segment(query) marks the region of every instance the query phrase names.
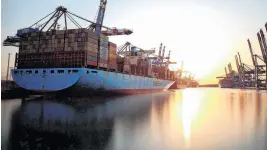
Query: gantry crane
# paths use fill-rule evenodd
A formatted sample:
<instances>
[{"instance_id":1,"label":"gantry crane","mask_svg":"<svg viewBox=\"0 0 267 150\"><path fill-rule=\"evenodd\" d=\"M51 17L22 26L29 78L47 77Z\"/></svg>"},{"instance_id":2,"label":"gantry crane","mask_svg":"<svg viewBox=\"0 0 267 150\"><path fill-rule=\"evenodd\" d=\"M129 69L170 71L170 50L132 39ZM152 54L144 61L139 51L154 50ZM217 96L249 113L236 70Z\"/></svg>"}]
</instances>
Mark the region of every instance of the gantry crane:
<instances>
[{"instance_id":1,"label":"gantry crane","mask_svg":"<svg viewBox=\"0 0 267 150\"><path fill-rule=\"evenodd\" d=\"M227 78L229 76L227 70L226 66L224 69L225 69L225 74Z\"/></svg>"},{"instance_id":2,"label":"gantry crane","mask_svg":"<svg viewBox=\"0 0 267 150\"><path fill-rule=\"evenodd\" d=\"M228 68L230 76L232 76L232 67L230 62L228 65Z\"/></svg>"},{"instance_id":3,"label":"gantry crane","mask_svg":"<svg viewBox=\"0 0 267 150\"><path fill-rule=\"evenodd\" d=\"M95 31L98 36L101 34L101 30L103 22L106 8L107 0L100 0L100 4L97 18L96 23Z\"/></svg>"},{"instance_id":4,"label":"gantry crane","mask_svg":"<svg viewBox=\"0 0 267 150\"><path fill-rule=\"evenodd\" d=\"M261 89L265 87L266 83L266 78L264 77L265 75L265 69L266 65L260 65L258 62L258 60L262 60L260 61L264 62L264 58L258 55L253 53L252 47L249 39L247 39L252 59L253 64L255 68L254 70L254 74L255 78L254 85L257 89Z\"/></svg>"},{"instance_id":5,"label":"gantry crane","mask_svg":"<svg viewBox=\"0 0 267 150\"><path fill-rule=\"evenodd\" d=\"M222 75L220 76L215 77L218 79L227 79L231 78L231 76L229 72L228 74L227 67L224 67L225 72L225 76ZM229 63L227 66L229 67Z\"/></svg>"},{"instance_id":6,"label":"gantry crane","mask_svg":"<svg viewBox=\"0 0 267 150\"><path fill-rule=\"evenodd\" d=\"M183 74L183 66L184 64L182 60L181 67L178 71L179 74L178 77L179 78L181 79Z\"/></svg>"},{"instance_id":7,"label":"gantry crane","mask_svg":"<svg viewBox=\"0 0 267 150\"><path fill-rule=\"evenodd\" d=\"M260 32L262 44L265 54L266 60L266 64L267 62L267 46L265 36L261 28Z\"/></svg>"},{"instance_id":8,"label":"gantry crane","mask_svg":"<svg viewBox=\"0 0 267 150\"><path fill-rule=\"evenodd\" d=\"M134 51L135 49L136 53L135 55L139 56L148 57L152 54L156 53L155 52L155 49L147 50L145 50L136 46L132 45L130 42L126 42L126 43L118 47L117 51L117 55L124 56L124 57L126 56L130 56L132 55L131 53L133 49Z\"/></svg>"},{"instance_id":9,"label":"gantry crane","mask_svg":"<svg viewBox=\"0 0 267 150\"><path fill-rule=\"evenodd\" d=\"M254 71L253 67L242 62L241 56L238 51L238 55L240 67L242 74L242 86L245 87L253 87L254 85Z\"/></svg>"},{"instance_id":10,"label":"gantry crane","mask_svg":"<svg viewBox=\"0 0 267 150\"><path fill-rule=\"evenodd\" d=\"M243 85L243 74L241 66L239 63L238 57L239 56L235 55L236 64L239 77L239 85L237 86L242 87Z\"/></svg>"},{"instance_id":11,"label":"gantry crane","mask_svg":"<svg viewBox=\"0 0 267 150\"><path fill-rule=\"evenodd\" d=\"M262 53L262 57L263 57L265 63L267 63L267 56L263 41L264 38L265 40L264 35L262 36L258 31L257 35L260 47Z\"/></svg>"},{"instance_id":12,"label":"gantry crane","mask_svg":"<svg viewBox=\"0 0 267 150\"><path fill-rule=\"evenodd\" d=\"M55 27L59 27L59 26L58 22L60 18L64 16L64 21L65 25L64 29L66 30L68 29L67 22L67 17L77 28L82 28L81 25L73 18L75 17L87 22L90 23L89 27L87 28L91 31L95 31L95 32L98 37L101 33L102 34L106 36L121 35L128 35L133 33L132 30L126 29L124 29L110 28L103 25L103 22L107 0L100 0L100 4L97 18L96 23L77 15L67 10L68 9L61 6L57 7L56 10L55 10L44 17L29 27L17 30L17 34L14 36L9 36L4 40L3 45L6 46L12 46L19 47L20 42L21 38L23 38L25 34L25 33L34 32L44 32L46 27L48 29L45 31L60 29ZM49 17L48 21L44 21L44 20ZM48 26L48 25L51 21L53 23L52 24ZM102 31L102 29L103 28L106 30Z\"/></svg>"},{"instance_id":13,"label":"gantry crane","mask_svg":"<svg viewBox=\"0 0 267 150\"><path fill-rule=\"evenodd\" d=\"M89 27L90 30L92 31L96 30L95 31L98 36L101 34L105 35L106 36L123 35L129 35L133 33L133 31L129 29L117 29L116 27L110 28L104 28L107 30L101 30L103 26L102 24L103 24L107 2L107 0L100 0L100 4L97 17L96 22L95 24L91 24Z\"/></svg>"},{"instance_id":14,"label":"gantry crane","mask_svg":"<svg viewBox=\"0 0 267 150\"><path fill-rule=\"evenodd\" d=\"M264 86L262 85L264 87L267 89L267 70L266 72L267 66L267 49L266 40L263 32L261 28L260 32L257 33L257 35L260 47L262 53L262 57L264 58L260 59L265 63L265 73L264 77L265 76L264 78L263 75L262 74L264 73L260 73L260 75L265 79L262 79L264 83L260 82L263 84L265 84ZM263 69L263 66L262 67Z\"/></svg>"}]
</instances>

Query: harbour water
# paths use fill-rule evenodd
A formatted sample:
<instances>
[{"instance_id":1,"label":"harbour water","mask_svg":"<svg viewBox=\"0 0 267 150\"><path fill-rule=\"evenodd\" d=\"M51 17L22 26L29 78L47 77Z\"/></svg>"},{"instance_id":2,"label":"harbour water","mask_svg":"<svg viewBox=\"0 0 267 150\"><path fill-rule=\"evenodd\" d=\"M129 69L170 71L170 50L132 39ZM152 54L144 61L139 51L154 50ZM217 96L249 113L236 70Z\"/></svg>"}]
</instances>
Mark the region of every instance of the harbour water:
<instances>
[{"instance_id":1,"label":"harbour water","mask_svg":"<svg viewBox=\"0 0 267 150\"><path fill-rule=\"evenodd\" d=\"M136 150L136 149L149 150L174 150L178 149L199 150L252 150L267 150L267 93L262 91L233 89L207 88L198 88L194 89L172 90L158 93L118 97L98 98L93 97L78 99L63 99L58 100L34 99L22 102L22 99L1 100L2 142L2 149L78 149Z\"/></svg>"}]
</instances>

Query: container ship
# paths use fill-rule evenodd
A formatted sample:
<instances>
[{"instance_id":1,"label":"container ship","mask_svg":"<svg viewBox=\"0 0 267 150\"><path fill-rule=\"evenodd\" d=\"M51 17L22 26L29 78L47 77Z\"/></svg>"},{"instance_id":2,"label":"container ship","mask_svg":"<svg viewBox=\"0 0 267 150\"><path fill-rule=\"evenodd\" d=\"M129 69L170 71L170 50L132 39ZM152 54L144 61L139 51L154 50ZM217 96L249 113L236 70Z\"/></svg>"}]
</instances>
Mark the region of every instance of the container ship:
<instances>
[{"instance_id":1,"label":"container ship","mask_svg":"<svg viewBox=\"0 0 267 150\"><path fill-rule=\"evenodd\" d=\"M15 57L15 69L11 69L12 77L18 86L31 91L47 93L65 91L83 91L84 94L102 91L113 93L124 94L150 92L166 90L174 83L176 72L168 70L168 65L170 64L169 57L164 57L165 47L160 46L159 55L154 57L149 57L149 55L154 54L155 50L144 50L132 45L127 42L124 46L118 48L116 44L109 41L109 36L116 35L129 35L133 31L126 29L109 28L102 25L105 9L106 1L101 0L97 19L96 23L90 21L75 14L70 12L65 8L61 6L54 11L48 21L37 28L30 27L18 30L16 36L8 37L4 42L4 46L19 46L19 51ZM71 15L92 23L88 28L67 29L67 24L66 17L73 21L73 17L67 17ZM57 22L64 13L65 19L65 27L61 31ZM44 30L50 20L54 20L47 30ZM33 25L37 25L38 22Z\"/></svg>"},{"instance_id":2,"label":"container ship","mask_svg":"<svg viewBox=\"0 0 267 150\"><path fill-rule=\"evenodd\" d=\"M221 76L216 78L220 79L219 82L219 86L222 88L235 88L239 86L239 77L238 73L233 70L232 67L231 63L228 64L229 74L227 71L226 67L224 68L225 70L225 76Z\"/></svg>"}]
</instances>

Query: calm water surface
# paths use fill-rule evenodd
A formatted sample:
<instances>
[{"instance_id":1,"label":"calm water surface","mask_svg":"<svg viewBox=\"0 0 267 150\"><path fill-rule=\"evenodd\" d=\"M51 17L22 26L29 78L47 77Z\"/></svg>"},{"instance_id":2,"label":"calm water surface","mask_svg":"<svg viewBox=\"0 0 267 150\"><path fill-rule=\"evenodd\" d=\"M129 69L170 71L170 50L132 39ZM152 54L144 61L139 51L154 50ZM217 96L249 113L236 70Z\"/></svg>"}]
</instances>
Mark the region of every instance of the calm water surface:
<instances>
[{"instance_id":1,"label":"calm water surface","mask_svg":"<svg viewBox=\"0 0 267 150\"><path fill-rule=\"evenodd\" d=\"M107 98L105 103L87 103L83 101L92 99L86 98L74 100L80 102L74 103L70 101L66 103L44 100L31 100L24 103L19 99L1 101L2 141L2 149L56 149L99 149L122 150L134 150L138 149L147 150L175 150L179 149L198 150L223 150L227 149L234 150L267 150L267 93L250 90L225 89L213 88L200 88L198 89L190 89L169 91L151 94L119 97ZM93 97L94 101L99 100Z\"/></svg>"}]
</instances>

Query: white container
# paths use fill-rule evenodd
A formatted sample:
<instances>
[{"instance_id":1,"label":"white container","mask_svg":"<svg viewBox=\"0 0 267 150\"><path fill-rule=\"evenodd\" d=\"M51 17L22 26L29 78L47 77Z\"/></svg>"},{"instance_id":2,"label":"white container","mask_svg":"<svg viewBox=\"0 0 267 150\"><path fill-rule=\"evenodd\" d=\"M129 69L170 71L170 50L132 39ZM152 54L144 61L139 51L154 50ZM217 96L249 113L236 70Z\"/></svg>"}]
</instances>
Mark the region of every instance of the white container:
<instances>
[{"instance_id":1,"label":"white container","mask_svg":"<svg viewBox=\"0 0 267 150\"><path fill-rule=\"evenodd\" d=\"M104 47L101 47L100 45L99 55L100 53L99 57L100 55L100 59L108 60L108 48Z\"/></svg>"}]
</instances>

